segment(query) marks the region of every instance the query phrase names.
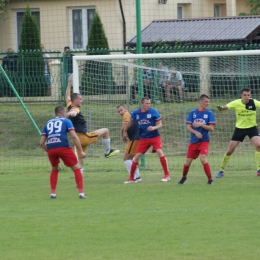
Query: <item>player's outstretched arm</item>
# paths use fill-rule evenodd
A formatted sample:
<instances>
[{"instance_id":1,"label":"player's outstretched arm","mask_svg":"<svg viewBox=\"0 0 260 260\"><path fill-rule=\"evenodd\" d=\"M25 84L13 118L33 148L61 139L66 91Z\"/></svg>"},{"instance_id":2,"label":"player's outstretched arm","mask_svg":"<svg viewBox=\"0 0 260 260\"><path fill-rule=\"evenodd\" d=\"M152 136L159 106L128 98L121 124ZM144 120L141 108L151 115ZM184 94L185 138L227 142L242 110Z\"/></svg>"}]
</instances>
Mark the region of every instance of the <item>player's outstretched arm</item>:
<instances>
[{"instance_id":1,"label":"player's outstretched arm","mask_svg":"<svg viewBox=\"0 0 260 260\"><path fill-rule=\"evenodd\" d=\"M72 78L72 75L70 76L69 76L68 80L68 84L66 90L66 101L67 103L70 99L71 91Z\"/></svg>"},{"instance_id":2,"label":"player's outstretched arm","mask_svg":"<svg viewBox=\"0 0 260 260\"><path fill-rule=\"evenodd\" d=\"M223 111L228 109L229 108L225 105L226 106L219 106L221 105L217 106L217 108L219 111Z\"/></svg>"}]
</instances>

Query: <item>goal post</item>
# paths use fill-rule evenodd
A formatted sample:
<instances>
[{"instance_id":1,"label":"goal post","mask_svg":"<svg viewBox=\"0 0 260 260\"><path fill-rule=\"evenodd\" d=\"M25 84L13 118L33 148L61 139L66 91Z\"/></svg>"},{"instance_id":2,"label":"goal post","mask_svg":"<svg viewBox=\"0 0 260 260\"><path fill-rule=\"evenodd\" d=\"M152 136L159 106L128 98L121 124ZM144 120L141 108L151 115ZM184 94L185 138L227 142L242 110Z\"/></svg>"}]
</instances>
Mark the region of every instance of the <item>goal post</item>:
<instances>
[{"instance_id":1,"label":"goal post","mask_svg":"<svg viewBox=\"0 0 260 260\"><path fill-rule=\"evenodd\" d=\"M73 91L80 93L87 105L82 107L82 112L86 115L87 123L90 114L92 130L104 127L110 128L112 146L124 151L124 145L120 137L121 120L116 111L116 105L125 104L131 110L138 108L140 88L143 88L144 96L149 95L152 101L152 106L156 108L163 117L163 127L160 132L163 140L164 150L171 164L181 168L189 141L189 134L186 130L186 121L189 111L197 107L200 94L204 93L209 95L211 100L209 109L214 112L217 123L215 129L211 135L210 160L213 170L217 171L221 160L226 150L235 126L235 116L234 111L226 111L221 113L216 109L216 105L224 105L233 100L240 98L240 92L242 88L247 87L251 88L253 98L260 100L260 50L243 50L237 51L195 52L140 54L100 55L73 56ZM229 163L230 170L237 170L246 153L248 165L255 165L254 158L254 148L246 139L236 151L236 155ZM154 169L157 160L150 159L154 156L148 152L146 159L147 169ZM137 77L139 69L143 69L143 86L138 86ZM98 155L102 145L96 143L91 151L94 157ZM182 81L180 91L176 84ZM260 123L260 113L257 113L257 119ZM139 65L138 60L142 60L143 64ZM196 160L196 166L201 166ZM182 76L181 80L175 75Z\"/></svg>"}]
</instances>

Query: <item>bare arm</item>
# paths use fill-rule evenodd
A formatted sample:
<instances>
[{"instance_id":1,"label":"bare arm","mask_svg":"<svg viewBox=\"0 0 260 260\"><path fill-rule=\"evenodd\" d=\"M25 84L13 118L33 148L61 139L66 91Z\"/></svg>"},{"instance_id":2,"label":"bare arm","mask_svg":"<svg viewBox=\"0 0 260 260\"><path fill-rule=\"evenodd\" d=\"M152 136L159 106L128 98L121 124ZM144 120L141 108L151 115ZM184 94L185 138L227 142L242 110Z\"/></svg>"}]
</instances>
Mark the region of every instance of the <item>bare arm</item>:
<instances>
[{"instance_id":1,"label":"bare arm","mask_svg":"<svg viewBox=\"0 0 260 260\"><path fill-rule=\"evenodd\" d=\"M71 100L70 96L71 94L71 90L72 78L72 74L68 79L68 84L66 90L66 95L65 93L66 97L66 102L70 101Z\"/></svg>"},{"instance_id":2,"label":"bare arm","mask_svg":"<svg viewBox=\"0 0 260 260\"><path fill-rule=\"evenodd\" d=\"M47 138L45 137L47 136L41 136L40 143L41 147L47 152L47 148L45 144Z\"/></svg>"},{"instance_id":3,"label":"bare arm","mask_svg":"<svg viewBox=\"0 0 260 260\"><path fill-rule=\"evenodd\" d=\"M209 131L213 131L214 129L214 125L206 125L202 123L196 122L195 121L192 125L192 126L197 127L201 127L206 130Z\"/></svg>"},{"instance_id":4,"label":"bare arm","mask_svg":"<svg viewBox=\"0 0 260 260\"><path fill-rule=\"evenodd\" d=\"M220 106L217 106L217 108L219 111L223 111L228 109L228 107L226 105L222 106L218 105Z\"/></svg>"},{"instance_id":5,"label":"bare arm","mask_svg":"<svg viewBox=\"0 0 260 260\"><path fill-rule=\"evenodd\" d=\"M121 135L123 142L127 142L127 134L125 130L127 126L128 123L123 122L122 124L121 131Z\"/></svg>"},{"instance_id":6,"label":"bare arm","mask_svg":"<svg viewBox=\"0 0 260 260\"><path fill-rule=\"evenodd\" d=\"M162 128L162 120L158 120L160 121L156 121L156 126L150 126L146 129L149 131L160 130L158 129Z\"/></svg>"},{"instance_id":7,"label":"bare arm","mask_svg":"<svg viewBox=\"0 0 260 260\"><path fill-rule=\"evenodd\" d=\"M70 131L70 134L72 138L74 144L78 150L80 154L78 155L82 158L85 158L86 155L83 151L81 146L80 141L76 133L74 132L76 131Z\"/></svg>"}]
</instances>

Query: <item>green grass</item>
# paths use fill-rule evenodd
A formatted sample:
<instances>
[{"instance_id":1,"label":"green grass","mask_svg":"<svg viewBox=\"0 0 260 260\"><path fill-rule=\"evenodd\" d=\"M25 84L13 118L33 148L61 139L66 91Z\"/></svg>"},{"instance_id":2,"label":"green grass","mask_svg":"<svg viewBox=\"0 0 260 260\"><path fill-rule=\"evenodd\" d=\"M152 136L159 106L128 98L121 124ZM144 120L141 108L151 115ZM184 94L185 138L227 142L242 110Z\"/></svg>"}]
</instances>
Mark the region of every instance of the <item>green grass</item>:
<instances>
[{"instance_id":1,"label":"green grass","mask_svg":"<svg viewBox=\"0 0 260 260\"><path fill-rule=\"evenodd\" d=\"M1 231L0 236L0 259L8 260L15 259L59 260L84 259L150 259L259 259L259 213L258 200L260 179L246 171L241 171L234 174L227 174L223 179L214 179L215 185L210 187L203 172L191 170L187 182L183 185L176 184L181 177L180 169L173 175L170 183L161 183L162 171L141 171L143 181L139 183L126 185L122 182L128 177L125 172L88 172L84 173L85 191L89 198L85 200L79 200L72 172L65 167L59 175L56 200L49 200L49 174L45 171L38 174L0 174L1 189L0 206Z\"/></svg>"}]
</instances>

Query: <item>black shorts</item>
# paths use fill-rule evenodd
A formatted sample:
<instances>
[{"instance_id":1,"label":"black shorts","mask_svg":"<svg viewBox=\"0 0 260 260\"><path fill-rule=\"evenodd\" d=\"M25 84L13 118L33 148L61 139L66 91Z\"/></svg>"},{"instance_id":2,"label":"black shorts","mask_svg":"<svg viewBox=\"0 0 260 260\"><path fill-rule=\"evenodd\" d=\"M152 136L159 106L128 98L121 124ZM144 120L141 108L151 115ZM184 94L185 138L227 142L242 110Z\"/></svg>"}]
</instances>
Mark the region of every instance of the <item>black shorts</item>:
<instances>
[{"instance_id":1,"label":"black shorts","mask_svg":"<svg viewBox=\"0 0 260 260\"><path fill-rule=\"evenodd\" d=\"M250 139L255 136L259 136L258 130L256 126L254 127L244 129L236 128L235 129L234 133L231 139L231 140L236 141L244 142L243 141L244 139L247 135Z\"/></svg>"}]
</instances>

